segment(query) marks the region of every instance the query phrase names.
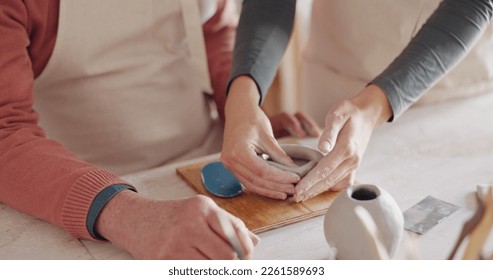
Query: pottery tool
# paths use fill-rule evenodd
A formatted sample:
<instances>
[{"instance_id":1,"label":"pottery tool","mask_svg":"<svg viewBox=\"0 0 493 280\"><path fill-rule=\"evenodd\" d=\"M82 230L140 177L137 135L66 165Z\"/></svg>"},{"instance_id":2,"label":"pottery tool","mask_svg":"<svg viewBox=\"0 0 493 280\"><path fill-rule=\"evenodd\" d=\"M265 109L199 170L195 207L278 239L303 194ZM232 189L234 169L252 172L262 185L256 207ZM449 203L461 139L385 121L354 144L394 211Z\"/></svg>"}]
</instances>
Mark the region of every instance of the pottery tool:
<instances>
[{"instance_id":1,"label":"pottery tool","mask_svg":"<svg viewBox=\"0 0 493 280\"><path fill-rule=\"evenodd\" d=\"M487 239L492 229L493 225L493 187L489 187L487 193L484 197L480 198L480 204L482 204L482 213L480 218L469 234L469 241L466 247L463 258L467 260L479 259L483 258L482 254L482 250Z\"/></svg>"},{"instance_id":2,"label":"pottery tool","mask_svg":"<svg viewBox=\"0 0 493 280\"><path fill-rule=\"evenodd\" d=\"M237 253L238 259L243 260L245 259L245 255L243 251L243 249L239 240L238 239L234 229L232 225L229 221L227 221L225 217L220 215L217 215L219 222L224 234L225 234L227 238L229 243L232 247L235 252Z\"/></svg>"},{"instance_id":3,"label":"pottery tool","mask_svg":"<svg viewBox=\"0 0 493 280\"><path fill-rule=\"evenodd\" d=\"M310 170L314 168L317 164L324 156L318 151L314 149L305 146L288 144L284 144L279 146L285 151L288 156L292 158L294 162L297 166L287 166L277 162L273 161L273 159L269 157L264 155L259 155L263 158L271 165L280 169L294 173L298 174L301 178L305 176Z\"/></svg>"},{"instance_id":4,"label":"pottery tool","mask_svg":"<svg viewBox=\"0 0 493 280\"><path fill-rule=\"evenodd\" d=\"M430 196L429 196L424 199L404 212L404 218L405 222L404 229L420 234L424 234L432 228L457 210L459 209L459 207L450 203L448 203Z\"/></svg>"},{"instance_id":5,"label":"pottery tool","mask_svg":"<svg viewBox=\"0 0 493 280\"><path fill-rule=\"evenodd\" d=\"M220 162L213 162L205 165L201 170L201 176L203 184L207 191L219 197L227 198L236 196L242 193L242 186L233 174Z\"/></svg>"},{"instance_id":6,"label":"pottery tool","mask_svg":"<svg viewBox=\"0 0 493 280\"><path fill-rule=\"evenodd\" d=\"M478 225L484 215L484 204L482 203L482 199L483 195L478 187L476 198L477 206L476 210L473 216L467 221L464 224L459 237L455 244L453 249L448 258L449 260L453 260L460 246L466 238Z\"/></svg>"}]
</instances>

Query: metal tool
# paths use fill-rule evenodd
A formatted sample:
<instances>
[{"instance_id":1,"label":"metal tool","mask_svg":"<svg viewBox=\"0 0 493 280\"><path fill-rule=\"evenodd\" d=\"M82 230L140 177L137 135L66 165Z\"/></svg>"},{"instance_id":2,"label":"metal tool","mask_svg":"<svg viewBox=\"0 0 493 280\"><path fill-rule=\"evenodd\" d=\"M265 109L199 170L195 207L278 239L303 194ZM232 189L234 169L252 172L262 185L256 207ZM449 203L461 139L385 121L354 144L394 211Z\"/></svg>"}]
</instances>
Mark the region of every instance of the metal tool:
<instances>
[{"instance_id":1,"label":"metal tool","mask_svg":"<svg viewBox=\"0 0 493 280\"><path fill-rule=\"evenodd\" d=\"M459 209L459 207L450 203L429 196L424 199L404 212L405 228L407 230L415 232L419 234L425 234L429 230L453 213Z\"/></svg>"}]
</instances>

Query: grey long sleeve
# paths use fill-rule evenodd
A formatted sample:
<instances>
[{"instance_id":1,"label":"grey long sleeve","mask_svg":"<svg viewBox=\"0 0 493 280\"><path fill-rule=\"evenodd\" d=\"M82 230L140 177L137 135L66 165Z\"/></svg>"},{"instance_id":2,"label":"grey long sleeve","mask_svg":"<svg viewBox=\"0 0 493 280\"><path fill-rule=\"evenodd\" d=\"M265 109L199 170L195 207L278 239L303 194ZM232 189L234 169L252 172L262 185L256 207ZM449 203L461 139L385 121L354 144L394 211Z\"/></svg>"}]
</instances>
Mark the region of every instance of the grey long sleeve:
<instances>
[{"instance_id":1,"label":"grey long sleeve","mask_svg":"<svg viewBox=\"0 0 493 280\"><path fill-rule=\"evenodd\" d=\"M462 59L491 20L493 12L493 0L445 0L430 17L417 34L397 58L378 76L371 82L383 89L393 109L393 119L397 118L410 106L414 103L435 83L458 62Z\"/></svg>"},{"instance_id":2,"label":"grey long sleeve","mask_svg":"<svg viewBox=\"0 0 493 280\"><path fill-rule=\"evenodd\" d=\"M398 57L379 75L371 82L382 88L391 104L395 119L416 101L436 82L459 61L463 58L492 18L493 10L493 0L444 0ZM232 73L230 81L240 75L250 75L256 82L263 97L271 83L281 57L285 50L292 27L294 18L295 0L245 0L238 28L234 56Z\"/></svg>"},{"instance_id":3,"label":"grey long sleeve","mask_svg":"<svg viewBox=\"0 0 493 280\"><path fill-rule=\"evenodd\" d=\"M294 22L294 18L296 7L296 0L244 0L236 37L233 59L232 74L231 72L229 85L233 79L241 75L247 75L252 77L257 84L261 95L261 103L274 77L280 61L287 46Z\"/></svg>"}]
</instances>

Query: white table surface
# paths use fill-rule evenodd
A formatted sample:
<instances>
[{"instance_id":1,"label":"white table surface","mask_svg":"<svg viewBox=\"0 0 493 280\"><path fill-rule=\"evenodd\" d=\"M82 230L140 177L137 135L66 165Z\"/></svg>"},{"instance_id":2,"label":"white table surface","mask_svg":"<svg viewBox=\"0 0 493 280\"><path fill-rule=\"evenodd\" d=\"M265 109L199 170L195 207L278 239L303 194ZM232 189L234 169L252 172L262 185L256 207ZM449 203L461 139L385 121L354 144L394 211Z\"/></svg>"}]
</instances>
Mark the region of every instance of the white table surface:
<instances>
[{"instance_id":1,"label":"white table surface","mask_svg":"<svg viewBox=\"0 0 493 280\"><path fill-rule=\"evenodd\" d=\"M433 228L425 234L416 238L416 243L422 259L445 259L452 248L464 222L472 215L475 208L474 192L478 183L493 183L493 94L477 97L412 108L394 123L385 125L375 131L362 164L357 174L357 179L361 182L374 184L387 190L395 199L403 211L407 209L429 195L453 204L460 206L459 210ZM19 212L0 203L0 259L127 259L132 258L128 253L110 244L76 239L57 227ZM262 240L255 250L254 259L326 259L330 255L322 231L323 217L319 217L259 234ZM143 195L161 199L185 198L194 195L194 191L175 174L175 167L218 157L216 154L208 157L169 165L123 177L134 184ZM400 246L395 259L406 258L404 246ZM316 144L315 140L305 140L303 144L312 145Z\"/></svg>"}]
</instances>

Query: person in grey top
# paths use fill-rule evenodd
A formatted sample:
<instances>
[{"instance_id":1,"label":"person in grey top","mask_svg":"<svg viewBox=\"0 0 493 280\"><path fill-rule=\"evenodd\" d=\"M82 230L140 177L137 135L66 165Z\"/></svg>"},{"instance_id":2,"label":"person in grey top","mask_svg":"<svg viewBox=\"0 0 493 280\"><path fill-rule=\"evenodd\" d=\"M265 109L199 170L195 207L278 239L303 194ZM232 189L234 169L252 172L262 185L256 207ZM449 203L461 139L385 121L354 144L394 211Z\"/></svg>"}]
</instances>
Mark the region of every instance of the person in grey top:
<instances>
[{"instance_id":1,"label":"person in grey top","mask_svg":"<svg viewBox=\"0 0 493 280\"><path fill-rule=\"evenodd\" d=\"M373 130L382 123L393 121L418 100L468 53L489 24L493 14L493 0L444 0L431 14L419 30L389 65L366 81L356 96L343 100L329 110L325 119L325 129L319 141L319 149L327 154L308 175L301 179L297 175L274 168L256 155L264 153L270 155L275 161L287 165L294 164L279 146L273 136L269 122L258 106L262 101L271 82L289 39L293 24L296 5L296 0L244 0L235 46L233 68L230 78L226 108L226 120L223 149L221 159L246 188L261 195L277 199L285 199L292 194L298 203L327 190L341 190L354 182L354 174L362 159ZM341 2L335 8L352 3L360 5L374 5L378 2L350 2ZM338 1L326 1L326 6ZM329 27L317 26L322 31ZM382 11L383 21L387 11ZM319 51L325 46L318 46ZM376 28L375 33L381 32Z\"/></svg>"}]
</instances>

